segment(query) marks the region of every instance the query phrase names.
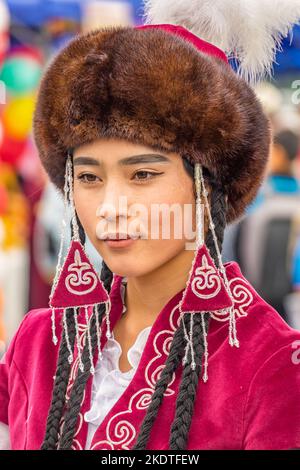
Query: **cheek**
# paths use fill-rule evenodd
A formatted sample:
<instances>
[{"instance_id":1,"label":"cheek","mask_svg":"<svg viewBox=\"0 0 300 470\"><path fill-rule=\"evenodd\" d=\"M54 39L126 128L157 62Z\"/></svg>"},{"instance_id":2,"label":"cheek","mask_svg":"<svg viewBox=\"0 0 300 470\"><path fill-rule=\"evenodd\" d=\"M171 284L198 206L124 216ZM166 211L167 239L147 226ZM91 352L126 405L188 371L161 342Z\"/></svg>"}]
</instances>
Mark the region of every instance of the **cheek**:
<instances>
[{"instance_id":1,"label":"cheek","mask_svg":"<svg viewBox=\"0 0 300 470\"><path fill-rule=\"evenodd\" d=\"M157 227L159 227L161 236L163 242L169 241L169 246L173 245L178 248L182 247L186 240L191 240L196 227L195 212L195 202L193 192L193 186L189 180L183 182L179 180L172 185L168 185L159 195L159 200L161 209L159 211L155 210L155 217L152 218L152 224ZM168 240L165 239L167 235Z\"/></svg>"},{"instance_id":2,"label":"cheek","mask_svg":"<svg viewBox=\"0 0 300 470\"><path fill-rule=\"evenodd\" d=\"M147 200L147 209L148 239L140 242L136 245L136 249L132 251L132 267L136 270L136 259L138 258L140 267L149 271L158 267L175 257L186 249L186 244L193 241L195 236L195 222L194 220L195 204L192 185L184 187L179 181L172 186L162 187L156 193L155 197L151 201Z\"/></svg>"}]
</instances>

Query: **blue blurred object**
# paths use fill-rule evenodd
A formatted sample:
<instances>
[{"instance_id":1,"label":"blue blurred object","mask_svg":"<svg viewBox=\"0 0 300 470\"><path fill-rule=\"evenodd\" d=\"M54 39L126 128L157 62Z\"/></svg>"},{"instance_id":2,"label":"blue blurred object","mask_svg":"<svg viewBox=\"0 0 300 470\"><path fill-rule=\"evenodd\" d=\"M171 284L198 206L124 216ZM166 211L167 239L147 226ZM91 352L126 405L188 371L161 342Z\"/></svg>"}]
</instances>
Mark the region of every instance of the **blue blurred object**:
<instances>
[{"instance_id":1,"label":"blue blurred object","mask_svg":"<svg viewBox=\"0 0 300 470\"><path fill-rule=\"evenodd\" d=\"M300 195L300 183L295 177L286 175L271 175L268 179L268 183L271 187L272 192L277 193L290 193L295 194L299 193Z\"/></svg>"},{"instance_id":2,"label":"blue blurred object","mask_svg":"<svg viewBox=\"0 0 300 470\"><path fill-rule=\"evenodd\" d=\"M142 0L130 0L129 4L130 3L131 3L133 7L135 16L135 20L136 24L142 24L142 18L144 11L143 4Z\"/></svg>"},{"instance_id":3,"label":"blue blurred object","mask_svg":"<svg viewBox=\"0 0 300 470\"><path fill-rule=\"evenodd\" d=\"M80 21L82 16L82 5L89 0L6 0L11 14L12 20L15 23L21 23L33 27L41 26L45 22L57 17L63 17L75 21ZM132 4L135 16L136 23L141 23L141 19L143 12L143 4L142 0L118 0L128 2Z\"/></svg>"},{"instance_id":4,"label":"blue blurred object","mask_svg":"<svg viewBox=\"0 0 300 470\"><path fill-rule=\"evenodd\" d=\"M53 18L58 17L63 17L71 20L80 21L82 14L81 5L82 1L76 0L6 0L10 11L12 23L18 23L33 27L38 27Z\"/></svg>"},{"instance_id":5,"label":"blue blurred object","mask_svg":"<svg viewBox=\"0 0 300 470\"><path fill-rule=\"evenodd\" d=\"M7 4L9 8L11 16L11 47L22 45L28 43L34 43L37 47L40 43L40 36L41 32L49 42L49 52L50 54L65 46L72 38L76 34L80 31L80 25L83 14L83 8L89 0L7 0ZM132 4L135 24L142 24L142 16L144 11L142 0L117 0ZM66 22L67 27L56 34L51 34L48 37L49 28L52 30L50 23L58 23L58 29L60 20Z\"/></svg>"},{"instance_id":6,"label":"blue blurred object","mask_svg":"<svg viewBox=\"0 0 300 470\"><path fill-rule=\"evenodd\" d=\"M300 194L300 182L296 178L292 176L278 175L270 175L265 181L261 187L256 197L252 203L248 205L246 209L246 213L249 214L256 210L264 202L267 195L280 193L289 194Z\"/></svg>"},{"instance_id":7,"label":"blue blurred object","mask_svg":"<svg viewBox=\"0 0 300 470\"><path fill-rule=\"evenodd\" d=\"M292 279L293 285L295 289L300 289L300 238L296 247L293 260Z\"/></svg>"},{"instance_id":8,"label":"blue blurred object","mask_svg":"<svg viewBox=\"0 0 300 470\"><path fill-rule=\"evenodd\" d=\"M295 26L291 35L284 39L282 44L283 52L278 52L276 58L276 62L274 65L274 75L278 74L295 71L300 69L300 25Z\"/></svg>"}]
</instances>

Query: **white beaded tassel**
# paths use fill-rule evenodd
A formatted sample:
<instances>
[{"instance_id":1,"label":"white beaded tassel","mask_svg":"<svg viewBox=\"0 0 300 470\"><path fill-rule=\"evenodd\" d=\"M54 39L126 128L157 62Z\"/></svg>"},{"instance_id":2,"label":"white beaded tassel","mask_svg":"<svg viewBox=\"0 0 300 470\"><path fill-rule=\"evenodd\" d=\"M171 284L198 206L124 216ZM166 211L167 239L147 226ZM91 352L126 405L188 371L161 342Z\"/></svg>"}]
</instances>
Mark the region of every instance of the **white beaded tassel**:
<instances>
[{"instance_id":1,"label":"white beaded tassel","mask_svg":"<svg viewBox=\"0 0 300 470\"><path fill-rule=\"evenodd\" d=\"M78 353L79 367L80 371L83 372L84 370L84 365L82 361L81 347L80 342L80 338L79 329L78 318L80 310L80 306L78 309L78 313L77 315L75 311L74 314L75 312L75 319L74 317L75 322L76 340Z\"/></svg>"},{"instance_id":2,"label":"white beaded tassel","mask_svg":"<svg viewBox=\"0 0 300 470\"><path fill-rule=\"evenodd\" d=\"M203 217L201 201L201 189L200 168L200 164L196 163L195 166L195 176L196 198L196 246L195 257L197 256L197 252L198 248L204 244L204 234ZM195 356L193 345L193 329L194 315L195 314L191 313L190 322L190 330L188 336L185 325L183 321L184 334L187 342L185 350L185 355L182 362L183 366L187 361L188 351L189 347L191 351L191 367L194 371L196 367Z\"/></svg>"},{"instance_id":3,"label":"white beaded tassel","mask_svg":"<svg viewBox=\"0 0 300 470\"><path fill-rule=\"evenodd\" d=\"M51 320L52 338L52 343L53 341L54 345L57 345L58 341L58 339L56 335L55 315L55 310L52 306L51 309Z\"/></svg>"},{"instance_id":4,"label":"white beaded tassel","mask_svg":"<svg viewBox=\"0 0 300 470\"><path fill-rule=\"evenodd\" d=\"M92 345L91 342L90 325L90 321L93 315L93 311L90 319L89 319L88 315L88 306L84 306L85 310L85 315L87 330L87 335L89 352L90 366L90 371L94 376L95 371L93 363Z\"/></svg>"},{"instance_id":5,"label":"white beaded tassel","mask_svg":"<svg viewBox=\"0 0 300 470\"><path fill-rule=\"evenodd\" d=\"M68 350L69 350L68 362L71 364L73 360L73 352L70 344L68 330L66 316L66 308L64 308L63 313L63 323L66 340Z\"/></svg>"},{"instance_id":6,"label":"white beaded tassel","mask_svg":"<svg viewBox=\"0 0 300 470\"><path fill-rule=\"evenodd\" d=\"M190 334L188 334L186 328L183 316L182 315L182 320L184 332L184 335L186 340L185 353L184 357L182 361L182 365L184 365L187 363L188 357L188 353L190 347L191 351L192 351L193 350L192 339L191 331L192 321L192 314L189 315L191 315L190 330ZM191 356L192 356L192 352L191 352ZM183 315L185 315L184 313Z\"/></svg>"},{"instance_id":7,"label":"white beaded tassel","mask_svg":"<svg viewBox=\"0 0 300 470\"><path fill-rule=\"evenodd\" d=\"M193 327L194 313L191 313L190 322L190 327L189 336L191 352L191 366L192 370L195 370L196 366L195 360L195 356L193 346Z\"/></svg>"},{"instance_id":8,"label":"white beaded tassel","mask_svg":"<svg viewBox=\"0 0 300 470\"><path fill-rule=\"evenodd\" d=\"M231 299L233 305L228 309L229 311L229 345L239 347L239 342L237 338L236 323L234 308L234 300L231 291L226 273L225 267L224 267L215 232L215 226L212 219L208 199L208 193L205 187L204 179L202 169L199 164L200 177L203 190L204 200L206 208L208 213L209 221L209 227L212 233L213 238L215 247L217 254L221 273L222 273L225 284L226 289L228 294Z\"/></svg>"},{"instance_id":9,"label":"white beaded tassel","mask_svg":"<svg viewBox=\"0 0 300 470\"><path fill-rule=\"evenodd\" d=\"M58 279L61 272L62 266L62 255L65 238L66 223L68 203L69 181L68 173L69 171L68 163L67 161L65 166L64 189L64 214L62 219L60 241L60 245L57 263L55 273L54 279L52 285L51 292L49 298L49 302L51 306L51 304L51 300L55 289L57 285ZM55 308L51 307L52 315L51 314L52 332L52 340L55 346L59 342L56 335L55 322Z\"/></svg>"},{"instance_id":10,"label":"white beaded tassel","mask_svg":"<svg viewBox=\"0 0 300 470\"><path fill-rule=\"evenodd\" d=\"M187 362L188 351L189 349L190 344L189 343L189 337L187 333L186 328L185 326L183 316L182 318L183 327L184 331L184 335L186 340L185 353L184 357L182 361L182 365L184 366Z\"/></svg>"},{"instance_id":11,"label":"white beaded tassel","mask_svg":"<svg viewBox=\"0 0 300 470\"><path fill-rule=\"evenodd\" d=\"M111 339L112 335L110 327L110 322L109 313L111 309L111 302L109 297L108 300L105 302L106 306L106 324L107 326L106 337Z\"/></svg>"},{"instance_id":12,"label":"white beaded tassel","mask_svg":"<svg viewBox=\"0 0 300 470\"><path fill-rule=\"evenodd\" d=\"M185 324L182 317L183 324L184 334L186 341L185 354L181 365L185 365L187 363L188 351L190 347L191 353L191 366L192 370L195 370L196 366L195 357L193 346L193 321L195 313L191 313L190 320L190 326L189 335L186 330Z\"/></svg>"},{"instance_id":13,"label":"white beaded tassel","mask_svg":"<svg viewBox=\"0 0 300 470\"><path fill-rule=\"evenodd\" d=\"M71 216L73 231L73 235L72 239L76 241L80 241L79 232L79 228L77 223L76 216L74 201L73 190L73 186L72 165L72 160L70 155L68 153L67 164L68 171L69 193L69 200L71 212Z\"/></svg>"},{"instance_id":14,"label":"white beaded tassel","mask_svg":"<svg viewBox=\"0 0 300 470\"><path fill-rule=\"evenodd\" d=\"M100 360L102 359L101 342L102 331L101 326L99 323L99 316L98 309L98 305L97 305L93 308L95 308L96 321L97 339L98 355Z\"/></svg>"},{"instance_id":15,"label":"white beaded tassel","mask_svg":"<svg viewBox=\"0 0 300 470\"><path fill-rule=\"evenodd\" d=\"M200 168L200 164L196 162L195 167L195 176L196 198L196 216L197 230L196 245L196 249L197 249L204 244L204 235L203 218L201 200L201 187Z\"/></svg>"},{"instance_id":16,"label":"white beaded tassel","mask_svg":"<svg viewBox=\"0 0 300 470\"><path fill-rule=\"evenodd\" d=\"M206 382L208 381L208 350L207 333L205 324L204 313L201 313L202 326L204 342L204 368L203 381Z\"/></svg>"}]
</instances>

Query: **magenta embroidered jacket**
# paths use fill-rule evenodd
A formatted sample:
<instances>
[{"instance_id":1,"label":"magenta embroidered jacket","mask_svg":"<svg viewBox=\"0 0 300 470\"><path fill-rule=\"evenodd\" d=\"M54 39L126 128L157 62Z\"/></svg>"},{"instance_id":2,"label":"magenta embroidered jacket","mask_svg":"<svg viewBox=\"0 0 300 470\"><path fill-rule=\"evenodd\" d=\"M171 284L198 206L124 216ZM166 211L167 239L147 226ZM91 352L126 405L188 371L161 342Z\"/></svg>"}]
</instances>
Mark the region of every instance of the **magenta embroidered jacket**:
<instances>
[{"instance_id":1,"label":"magenta embroidered jacket","mask_svg":"<svg viewBox=\"0 0 300 470\"><path fill-rule=\"evenodd\" d=\"M260 297L243 276L237 263L232 262L224 264L233 296L240 348L232 347L228 344L228 318L212 317L208 337L208 381L199 383L187 449L287 449L300 447L300 332L289 327L275 310ZM50 405L59 346L52 343L51 324L51 312L49 308L32 310L25 316L6 353L0 364L0 421L10 426L11 449L40 449L45 432L47 416ZM93 438L91 449L132 449L151 398L157 378L165 363L171 342L179 320L178 304L182 296L183 290L170 299L159 314L150 331L140 362L131 382L100 425ZM153 427L147 449L162 450L169 448L169 432L174 416L177 392L182 369L181 365L174 375L167 389L156 421ZM83 399L72 449L81 450L85 448L88 424L83 420L83 414L90 409L92 379L90 375ZM122 277L115 275L110 295L112 307L111 314L111 326L112 330L122 311L121 283ZM78 357L75 351L68 390L69 394L78 366ZM84 315L79 319L81 340L86 329ZM106 325L103 321L101 347L106 343ZM61 337L60 319L56 317L56 334ZM96 351L94 358L94 365L98 358Z\"/></svg>"}]
</instances>

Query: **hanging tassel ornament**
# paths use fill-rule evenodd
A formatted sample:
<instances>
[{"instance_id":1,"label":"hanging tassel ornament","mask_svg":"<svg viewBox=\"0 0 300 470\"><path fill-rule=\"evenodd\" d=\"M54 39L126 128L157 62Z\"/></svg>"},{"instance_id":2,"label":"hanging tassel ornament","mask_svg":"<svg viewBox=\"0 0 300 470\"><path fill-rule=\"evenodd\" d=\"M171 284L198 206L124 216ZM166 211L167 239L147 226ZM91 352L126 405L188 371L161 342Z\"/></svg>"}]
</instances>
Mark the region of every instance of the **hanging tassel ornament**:
<instances>
[{"instance_id":1,"label":"hanging tassel ornament","mask_svg":"<svg viewBox=\"0 0 300 470\"><path fill-rule=\"evenodd\" d=\"M55 309L51 305L51 300L57 285L58 281L61 271L62 255L65 238L66 225L68 202L68 190L69 192L68 183L68 167L66 164L65 168L64 185L64 212L62 220L60 238L60 245L57 264L54 278L49 298L49 305L51 309L52 313L51 317L52 327L52 340L55 346L58 342L58 339L56 335L55 320Z\"/></svg>"},{"instance_id":2,"label":"hanging tassel ornament","mask_svg":"<svg viewBox=\"0 0 300 470\"><path fill-rule=\"evenodd\" d=\"M219 270L223 278L227 292L229 299L230 297L231 304L225 311L229 313L229 345L239 347L239 342L237 338L236 323L235 311L234 306L234 299L230 287L225 268L223 263L222 258L217 239L215 232L215 226L212 219L210 209L208 198L208 193L206 189L202 169L199 164L199 175L201 183L203 189L204 201L206 209L208 214L209 222L209 227L212 233L213 238L219 264ZM217 313L224 313L223 309L222 311Z\"/></svg>"},{"instance_id":3,"label":"hanging tassel ornament","mask_svg":"<svg viewBox=\"0 0 300 470\"><path fill-rule=\"evenodd\" d=\"M81 313L84 315L86 326L86 332L89 350L90 366L90 373L95 374L91 345L90 326L92 316L96 315L97 335L97 343L100 360L102 356L100 347L101 329L98 317L98 311L101 304L105 304L105 313L107 329L107 338L111 337L109 313L111 309L111 305L109 295L99 277L87 255L80 241L79 232L79 228L77 223L73 195L72 158L68 155L65 174L64 197L65 212L62 224L62 228L61 239L55 278L53 283L49 300L49 305L52 312L51 318L53 343L56 345L58 341L55 330L55 319L56 313L62 312L64 330L69 354L68 360L71 364L73 360L73 352L70 346L67 322L66 317L66 310L72 307L74 314L76 333L76 343L78 352L79 368L83 372L84 368L81 356L81 350L78 319ZM71 243L63 264L61 260L65 235L66 217L68 202L71 210L71 219L73 231Z\"/></svg>"},{"instance_id":4,"label":"hanging tassel ornament","mask_svg":"<svg viewBox=\"0 0 300 470\"><path fill-rule=\"evenodd\" d=\"M196 207L196 253L189 274L188 281L181 300L179 304L179 309L181 316L186 313L191 314L189 335L186 330L185 322L183 321L184 334L187 343L183 360L183 366L187 361L189 348L191 355L191 367L194 371L196 366L193 345L193 322L195 314L201 314L204 348L204 368L203 381L208 381L208 351L207 334L205 326L204 316L208 311L211 314L222 314L233 311L233 298L230 291L228 281L225 273L224 279L217 268L204 241L204 212L203 205L201 201L201 192L204 196L205 206L209 216L209 228L212 232L214 242L217 246L217 241L207 199L207 192L204 185L204 181L200 164L196 162L195 167ZM230 316L230 345L232 341L231 332L235 331L232 315ZM216 245L216 250L220 263L220 253ZM221 261L220 266L224 266Z\"/></svg>"}]
</instances>

